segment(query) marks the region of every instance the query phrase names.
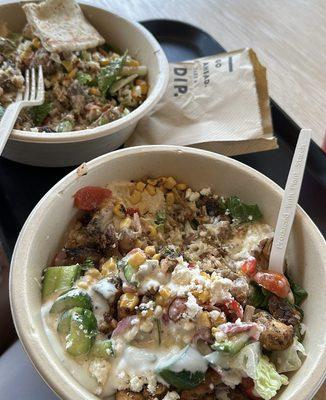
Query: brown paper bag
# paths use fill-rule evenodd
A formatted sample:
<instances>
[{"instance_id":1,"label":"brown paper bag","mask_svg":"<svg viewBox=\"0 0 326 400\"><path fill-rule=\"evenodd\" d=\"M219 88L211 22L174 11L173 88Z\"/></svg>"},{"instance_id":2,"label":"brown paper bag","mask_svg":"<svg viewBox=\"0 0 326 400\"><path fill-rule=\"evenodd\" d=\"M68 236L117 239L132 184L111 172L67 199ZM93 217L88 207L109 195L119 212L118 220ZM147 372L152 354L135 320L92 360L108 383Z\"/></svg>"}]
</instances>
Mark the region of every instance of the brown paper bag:
<instances>
[{"instance_id":1,"label":"brown paper bag","mask_svg":"<svg viewBox=\"0 0 326 400\"><path fill-rule=\"evenodd\" d=\"M228 155L233 155L273 149L277 148L277 141L273 135L266 78L266 70L259 62L254 52L250 49L245 49L184 62L170 64L170 79L167 91L160 103L155 108L151 115L144 117L139 123L132 137L127 141L126 146L133 146L147 144L170 144L197 147Z\"/></svg>"}]
</instances>

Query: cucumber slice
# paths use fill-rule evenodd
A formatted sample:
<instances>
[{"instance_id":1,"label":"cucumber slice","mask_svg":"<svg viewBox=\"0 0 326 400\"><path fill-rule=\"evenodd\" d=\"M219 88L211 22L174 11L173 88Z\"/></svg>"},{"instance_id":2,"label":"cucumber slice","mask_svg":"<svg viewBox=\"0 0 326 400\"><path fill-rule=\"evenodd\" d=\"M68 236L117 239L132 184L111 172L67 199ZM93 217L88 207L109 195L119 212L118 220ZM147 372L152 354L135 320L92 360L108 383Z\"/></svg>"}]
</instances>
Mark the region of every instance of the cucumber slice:
<instances>
[{"instance_id":1,"label":"cucumber slice","mask_svg":"<svg viewBox=\"0 0 326 400\"><path fill-rule=\"evenodd\" d=\"M114 354L114 346L113 341L108 339L109 340L97 340L93 345L90 352L90 356L94 357L110 359Z\"/></svg>"},{"instance_id":2,"label":"cucumber slice","mask_svg":"<svg viewBox=\"0 0 326 400\"><path fill-rule=\"evenodd\" d=\"M88 309L83 309L80 311L72 311L70 322L70 328L69 333L66 337L66 351L71 355L75 357L85 354L89 352L94 342L97 331L97 322L93 312Z\"/></svg>"},{"instance_id":3,"label":"cucumber slice","mask_svg":"<svg viewBox=\"0 0 326 400\"><path fill-rule=\"evenodd\" d=\"M63 313L60 318L58 323L57 330L58 333L64 335L64 336L68 335L68 334L70 330L71 320L73 313L77 313L81 314L83 310L83 308L79 307L75 307Z\"/></svg>"},{"instance_id":4,"label":"cucumber slice","mask_svg":"<svg viewBox=\"0 0 326 400\"><path fill-rule=\"evenodd\" d=\"M220 342L216 342L211 346L213 350L215 350L233 355L237 353L249 342L249 338L247 334L243 333L242 333Z\"/></svg>"},{"instance_id":5,"label":"cucumber slice","mask_svg":"<svg viewBox=\"0 0 326 400\"><path fill-rule=\"evenodd\" d=\"M190 346L189 345L173 356L164 358L155 369L155 372L169 384L174 386L180 390L190 389L195 387L202 383L205 378L205 374L208 367L207 362L203 356L198 351L198 350Z\"/></svg>"},{"instance_id":6,"label":"cucumber slice","mask_svg":"<svg viewBox=\"0 0 326 400\"><path fill-rule=\"evenodd\" d=\"M53 304L50 310L50 313L60 313L75 307L80 307L86 309L93 310L91 298L88 293L80 289L73 289L68 292L61 295L57 299Z\"/></svg>"},{"instance_id":7,"label":"cucumber slice","mask_svg":"<svg viewBox=\"0 0 326 400\"><path fill-rule=\"evenodd\" d=\"M139 282L133 279L134 275L136 272L136 270L130 265L126 259L120 259L122 260L118 261L118 269L122 270L124 276L127 282L137 286L139 283Z\"/></svg>"},{"instance_id":8,"label":"cucumber slice","mask_svg":"<svg viewBox=\"0 0 326 400\"><path fill-rule=\"evenodd\" d=\"M43 299L58 291L63 291L71 288L75 280L79 277L81 271L80 264L68 266L61 266L46 268L44 271L42 287L42 297Z\"/></svg>"}]
</instances>

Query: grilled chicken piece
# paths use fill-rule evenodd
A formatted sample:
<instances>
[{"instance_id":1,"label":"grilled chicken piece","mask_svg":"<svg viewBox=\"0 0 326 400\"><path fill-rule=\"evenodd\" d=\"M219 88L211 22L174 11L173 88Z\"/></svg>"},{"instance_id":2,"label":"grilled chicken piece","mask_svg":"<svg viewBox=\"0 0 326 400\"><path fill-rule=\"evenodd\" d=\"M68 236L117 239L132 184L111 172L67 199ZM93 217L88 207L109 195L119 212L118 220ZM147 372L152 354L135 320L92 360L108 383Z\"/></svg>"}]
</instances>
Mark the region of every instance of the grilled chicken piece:
<instances>
[{"instance_id":1,"label":"grilled chicken piece","mask_svg":"<svg viewBox=\"0 0 326 400\"><path fill-rule=\"evenodd\" d=\"M145 398L143 394L141 393L134 392L127 390L121 390L116 393L115 398L117 400L144 400Z\"/></svg>"},{"instance_id":2,"label":"grilled chicken piece","mask_svg":"<svg viewBox=\"0 0 326 400\"><path fill-rule=\"evenodd\" d=\"M253 321L264 326L265 330L261 333L260 337L260 341L264 349L269 351L278 350L285 350L292 344L294 335L294 330L291 325L287 325L279 321L272 317L269 313L263 311L258 313L253 316Z\"/></svg>"},{"instance_id":3,"label":"grilled chicken piece","mask_svg":"<svg viewBox=\"0 0 326 400\"><path fill-rule=\"evenodd\" d=\"M269 311L273 317L287 325L291 325L295 327L301 320L301 316L299 312L285 299L280 298L274 295L269 297L268 307Z\"/></svg>"}]
</instances>

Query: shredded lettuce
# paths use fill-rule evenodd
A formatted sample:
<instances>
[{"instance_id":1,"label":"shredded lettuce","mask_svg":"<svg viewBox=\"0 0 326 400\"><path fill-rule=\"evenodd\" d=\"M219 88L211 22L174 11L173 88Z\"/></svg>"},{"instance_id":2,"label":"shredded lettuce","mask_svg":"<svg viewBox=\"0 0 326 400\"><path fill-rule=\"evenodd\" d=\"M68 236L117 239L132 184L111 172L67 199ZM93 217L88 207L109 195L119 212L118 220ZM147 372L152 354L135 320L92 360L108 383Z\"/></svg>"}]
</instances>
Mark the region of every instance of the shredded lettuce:
<instances>
[{"instance_id":1,"label":"shredded lettuce","mask_svg":"<svg viewBox=\"0 0 326 400\"><path fill-rule=\"evenodd\" d=\"M295 337L292 345L288 349L281 351L273 351L271 354L271 360L276 366L277 371L281 373L287 372L294 371L300 368L302 364L302 360L301 360L300 356L306 356L305 348L299 341L297 337Z\"/></svg>"},{"instance_id":2,"label":"shredded lettuce","mask_svg":"<svg viewBox=\"0 0 326 400\"><path fill-rule=\"evenodd\" d=\"M269 400L274 397L282 385L288 384L288 378L284 375L280 375L276 370L274 365L270 362L266 356L261 356L257 367L256 374L254 381L254 391L261 397L265 400Z\"/></svg>"}]
</instances>

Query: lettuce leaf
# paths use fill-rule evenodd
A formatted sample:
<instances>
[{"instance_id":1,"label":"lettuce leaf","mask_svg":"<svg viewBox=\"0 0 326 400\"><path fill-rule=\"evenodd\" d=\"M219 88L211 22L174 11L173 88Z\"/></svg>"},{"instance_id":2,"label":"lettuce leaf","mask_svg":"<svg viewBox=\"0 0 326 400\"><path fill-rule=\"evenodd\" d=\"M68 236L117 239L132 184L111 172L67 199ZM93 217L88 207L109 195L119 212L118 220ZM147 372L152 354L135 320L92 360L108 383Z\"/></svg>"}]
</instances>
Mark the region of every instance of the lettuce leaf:
<instances>
[{"instance_id":1,"label":"lettuce leaf","mask_svg":"<svg viewBox=\"0 0 326 400\"><path fill-rule=\"evenodd\" d=\"M308 295L308 294L305 289L304 290L301 286L294 282L294 281L288 274L287 277L294 297L294 301L296 306L300 306L304 300L305 300Z\"/></svg>"},{"instance_id":2,"label":"lettuce leaf","mask_svg":"<svg viewBox=\"0 0 326 400\"><path fill-rule=\"evenodd\" d=\"M85 85L87 85L93 81L93 79L91 75L87 73L80 71L78 71L76 75L76 77L80 84Z\"/></svg>"},{"instance_id":3,"label":"lettuce leaf","mask_svg":"<svg viewBox=\"0 0 326 400\"><path fill-rule=\"evenodd\" d=\"M274 365L270 362L266 356L261 356L256 370L256 375L254 379L254 391L261 397L265 400L269 400L274 397L282 385L288 384L288 378L284 375L280 375L276 370Z\"/></svg>"},{"instance_id":4,"label":"lettuce leaf","mask_svg":"<svg viewBox=\"0 0 326 400\"><path fill-rule=\"evenodd\" d=\"M48 102L45 101L43 104L36 106L32 107L30 110L31 115L34 123L35 123L36 126L40 126L46 117L47 117L51 110L52 106L52 104Z\"/></svg>"},{"instance_id":5,"label":"lettuce leaf","mask_svg":"<svg viewBox=\"0 0 326 400\"><path fill-rule=\"evenodd\" d=\"M107 92L115 81L116 81L117 77L120 73L125 62L127 54L125 51L124 55L111 61L109 65L106 67L102 68L99 74L98 79L98 86L103 96L105 96Z\"/></svg>"},{"instance_id":6,"label":"lettuce leaf","mask_svg":"<svg viewBox=\"0 0 326 400\"><path fill-rule=\"evenodd\" d=\"M294 371L300 368L302 364L302 360L301 360L300 356L306 356L305 348L299 341L297 337L295 337L292 345L288 349L281 351L273 351L271 354L271 360L276 366L277 371L281 373L287 372Z\"/></svg>"},{"instance_id":7,"label":"lettuce leaf","mask_svg":"<svg viewBox=\"0 0 326 400\"><path fill-rule=\"evenodd\" d=\"M226 200L226 205L233 219L235 219L240 223L248 222L252 222L262 218L262 214L257 204L246 204L240 201L240 199L236 196L232 196Z\"/></svg>"}]
</instances>

